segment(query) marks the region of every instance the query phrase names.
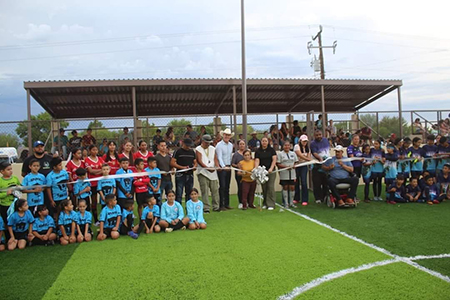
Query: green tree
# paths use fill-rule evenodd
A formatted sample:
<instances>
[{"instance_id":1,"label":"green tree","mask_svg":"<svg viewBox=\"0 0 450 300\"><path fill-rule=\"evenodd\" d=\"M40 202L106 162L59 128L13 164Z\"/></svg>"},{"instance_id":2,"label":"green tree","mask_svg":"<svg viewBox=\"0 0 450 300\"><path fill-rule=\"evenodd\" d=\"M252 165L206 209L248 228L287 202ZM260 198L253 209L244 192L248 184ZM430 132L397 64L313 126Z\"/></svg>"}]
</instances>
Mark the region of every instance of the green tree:
<instances>
[{"instance_id":1,"label":"green tree","mask_svg":"<svg viewBox=\"0 0 450 300\"><path fill-rule=\"evenodd\" d=\"M118 142L119 137L123 131L119 130L110 130L106 128L105 127L102 122L98 120L94 120L88 124L88 128L90 128L93 130L92 135L96 138L97 142L97 145L101 145L103 139L107 139L109 141L115 141L117 144ZM79 133L80 137L86 134L86 131L84 131Z\"/></svg>"},{"instance_id":2,"label":"green tree","mask_svg":"<svg viewBox=\"0 0 450 300\"><path fill-rule=\"evenodd\" d=\"M49 135L51 135L51 124L52 118L48 112L44 112L37 115L32 115L31 117L32 125L31 123L32 140L35 141L40 140L44 142L46 141ZM15 130L17 134L22 140L23 144L27 145L28 135L28 128L26 120L22 123L19 123ZM60 121L60 128L65 128L69 126L69 123L65 121ZM47 145L46 150L50 152L51 146L51 140Z\"/></svg>"},{"instance_id":3,"label":"green tree","mask_svg":"<svg viewBox=\"0 0 450 300\"><path fill-rule=\"evenodd\" d=\"M377 121L376 118L376 114L362 114L358 116L360 120L359 124L359 128L364 128L362 127L368 126L374 129L376 128Z\"/></svg>"},{"instance_id":4,"label":"green tree","mask_svg":"<svg viewBox=\"0 0 450 300\"><path fill-rule=\"evenodd\" d=\"M391 133L397 134L395 135L400 138L399 119L400 118L393 116L394 117L384 116L379 123L379 133L381 137L385 138L389 137ZM403 131L404 135L407 135L409 128L406 120L402 118L402 123Z\"/></svg>"},{"instance_id":5,"label":"green tree","mask_svg":"<svg viewBox=\"0 0 450 300\"><path fill-rule=\"evenodd\" d=\"M158 129L155 125L154 123L150 123L146 121L148 120L144 120L143 122L142 120L142 137L148 144L151 139L152 141L153 136L156 135L156 130ZM163 132L160 134L162 135L165 133Z\"/></svg>"},{"instance_id":6,"label":"green tree","mask_svg":"<svg viewBox=\"0 0 450 300\"><path fill-rule=\"evenodd\" d=\"M1 134L0 135L0 147L12 147L17 148L20 144L19 138L15 135L11 134L3 133Z\"/></svg>"},{"instance_id":7,"label":"green tree","mask_svg":"<svg viewBox=\"0 0 450 300\"><path fill-rule=\"evenodd\" d=\"M171 121L166 125L172 127L173 127L174 133L174 137L175 135L176 139L181 139L186 131L186 126L191 123L190 121L183 118L181 119L175 119Z\"/></svg>"}]
</instances>

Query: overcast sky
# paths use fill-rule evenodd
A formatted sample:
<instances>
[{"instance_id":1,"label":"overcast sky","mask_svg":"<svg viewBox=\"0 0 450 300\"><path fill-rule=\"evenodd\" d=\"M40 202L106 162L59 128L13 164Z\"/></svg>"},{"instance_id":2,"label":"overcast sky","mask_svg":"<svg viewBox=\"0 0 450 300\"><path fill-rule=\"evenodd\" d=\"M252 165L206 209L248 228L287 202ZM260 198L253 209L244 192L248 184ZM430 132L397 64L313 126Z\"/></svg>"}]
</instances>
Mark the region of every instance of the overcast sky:
<instances>
[{"instance_id":1,"label":"overcast sky","mask_svg":"<svg viewBox=\"0 0 450 300\"><path fill-rule=\"evenodd\" d=\"M21 120L26 118L26 94L23 88L23 81L36 80L57 80L151 78L240 78L240 0L228 0L96 1L16 1L0 0L0 120ZM450 75L450 20L444 1L428 1L416 6L411 2L397 1L354 1L246 0L247 56L248 78L315 78L310 65L311 58L305 45L318 30L319 23L324 26L323 45L330 45L337 39L338 46L334 55L331 50L325 50L326 78L403 79L402 97L404 109L450 109L449 79ZM395 93L367 106L367 110L395 110L397 98ZM33 114L43 111L38 104L33 103Z\"/></svg>"}]
</instances>

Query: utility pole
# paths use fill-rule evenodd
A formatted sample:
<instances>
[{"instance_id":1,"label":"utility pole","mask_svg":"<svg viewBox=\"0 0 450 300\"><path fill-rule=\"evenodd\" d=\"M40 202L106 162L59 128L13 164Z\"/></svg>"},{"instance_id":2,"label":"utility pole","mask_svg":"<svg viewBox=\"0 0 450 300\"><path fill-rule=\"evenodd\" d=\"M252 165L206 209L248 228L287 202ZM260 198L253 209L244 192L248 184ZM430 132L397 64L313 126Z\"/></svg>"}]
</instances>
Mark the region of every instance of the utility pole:
<instances>
[{"instance_id":1,"label":"utility pole","mask_svg":"<svg viewBox=\"0 0 450 300\"><path fill-rule=\"evenodd\" d=\"M321 36L323 29L321 25L319 27L319 31L312 39L314 42L318 38L318 46L313 46L312 41L308 42L307 46L309 54L311 55L311 49L319 49L320 76L321 80L325 80L325 74L324 61L323 48L333 48L333 55L337 46L337 41L334 41L333 46L322 46L322 38ZM328 122L326 114L325 103L325 90L324 85L321 85L321 99L322 121L322 132L325 137L326 129ZM311 65L314 66L314 60Z\"/></svg>"},{"instance_id":2,"label":"utility pole","mask_svg":"<svg viewBox=\"0 0 450 300\"><path fill-rule=\"evenodd\" d=\"M246 71L245 48L245 14L244 10L245 6L244 4L244 0L241 0L241 40L242 62L242 116L242 130L243 136L245 141L247 141L247 92Z\"/></svg>"}]
</instances>

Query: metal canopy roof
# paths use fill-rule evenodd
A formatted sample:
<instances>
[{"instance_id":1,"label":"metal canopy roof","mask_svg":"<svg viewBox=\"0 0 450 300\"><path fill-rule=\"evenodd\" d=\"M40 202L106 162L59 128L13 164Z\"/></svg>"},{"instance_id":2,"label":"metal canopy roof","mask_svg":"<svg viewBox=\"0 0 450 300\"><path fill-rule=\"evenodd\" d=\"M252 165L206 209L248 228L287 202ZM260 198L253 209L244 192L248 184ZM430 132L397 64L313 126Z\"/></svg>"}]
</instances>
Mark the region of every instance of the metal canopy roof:
<instances>
[{"instance_id":1,"label":"metal canopy roof","mask_svg":"<svg viewBox=\"0 0 450 300\"><path fill-rule=\"evenodd\" d=\"M136 93L136 116L177 115L220 115L233 113L233 86L236 90L237 113L241 113L242 109L241 97L241 79L158 79L138 80L125 80L63 81L24 82L24 88L29 90L34 99L48 112L56 119L105 117L133 117L132 91L134 86ZM346 80L284 79L247 79L248 114L264 113L321 111L321 86L324 86L326 111L333 112L352 112L360 109L401 86L402 80Z\"/></svg>"}]
</instances>

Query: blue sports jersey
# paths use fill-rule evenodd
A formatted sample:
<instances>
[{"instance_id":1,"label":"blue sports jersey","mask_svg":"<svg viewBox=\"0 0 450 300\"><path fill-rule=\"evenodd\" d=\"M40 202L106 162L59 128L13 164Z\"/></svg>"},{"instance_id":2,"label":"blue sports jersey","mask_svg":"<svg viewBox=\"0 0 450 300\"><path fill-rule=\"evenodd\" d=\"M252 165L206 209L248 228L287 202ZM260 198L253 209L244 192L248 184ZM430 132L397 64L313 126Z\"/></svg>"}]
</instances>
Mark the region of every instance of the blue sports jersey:
<instances>
[{"instance_id":1,"label":"blue sports jersey","mask_svg":"<svg viewBox=\"0 0 450 300\"><path fill-rule=\"evenodd\" d=\"M60 201L64 200L68 198L68 194L67 183L69 180L69 175L66 170L62 170L58 173L54 173L56 172L52 171L47 175L46 179L47 185L51 186L52 195L54 201Z\"/></svg>"},{"instance_id":2,"label":"blue sports jersey","mask_svg":"<svg viewBox=\"0 0 450 300\"><path fill-rule=\"evenodd\" d=\"M100 222L104 222L104 228L114 228L117 224L117 217L121 217L122 214L121 209L119 205L116 205L112 208L107 207L109 206L105 206L101 211L99 220Z\"/></svg>"},{"instance_id":3,"label":"blue sports jersey","mask_svg":"<svg viewBox=\"0 0 450 300\"><path fill-rule=\"evenodd\" d=\"M397 165L398 173L409 173L410 171L410 162L408 161L399 161ZM406 149L402 147L402 148L399 149L399 156L402 156L405 157L400 160L409 158L408 157L408 149Z\"/></svg>"},{"instance_id":4,"label":"blue sports jersey","mask_svg":"<svg viewBox=\"0 0 450 300\"><path fill-rule=\"evenodd\" d=\"M365 160L363 162L362 169L361 173L363 178L367 178L366 179L371 177L371 173L372 165L366 166L364 166L364 162L365 163L369 162ZM367 158L371 158L370 153L368 154L364 153L363 152L362 157Z\"/></svg>"},{"instance_id":5,"label":"blue sports jersey","mask_svg":"<svg viewBox=\"0 0 450 300\"><path fill-rule=\"evenodd\" d=\"M196 202L192 202L194 201L190 200L186 203L187 215L191 221L188 222L193 223L196 221L199 223L205 223L206 225L206 222L203 215L203 202L199 200Z\"/></svg>"},{"instance_id":6,"label":"blue sports jersey","mask_svg":"<svg viewBox=\"0 0 450 300\"><path fill-rule=\"evenodd\" d=\"M158 205L153 205L153 206L151 209L149 206L145 207L143 211L141 216L141 220L145 220L149 212L153 213L153 216L159 218L161 216L160 211L160 209Z\"/></svg>"},{"instance_id":7,"label":"blue sports jersey","mask_svg":"<svg viewBox=\"0 0 450 300\"><path fill-rule=\"evenodd\" d=\"M41 185L45 185L46 183L46 179L44 175L40 173L36 174L30 173L29 174L25 176L22 182L22 186L27 187L29 187L26 189L33 189L32 186ZM43 205L44 203L44 193L43 191L41 192L27 193L27 200L29 205L32 206Z\"/></svg>"},{"instance_id":8,"label":"blue sports jersey","mask_svg":"<svg viewBox=\"0 0 450 300\"><path fill-rule=\"evenodd\" d=\"M34 218L29 210L26 210L23 216L20 216L18 212L17 211L11 214L8 218L8 226L11 226L14 232L25 232L29 229L29 225L34 223Z\"/></svg>"},{"instance_id":9,"label":"blue sports jersey","mask_svg":"<svg viewBox=\"0 0 450 300\"><path fill-rule=\"evenodd\" d=\"M435 184L430 185L426 185L424 189L424 194L426 201L432 201L437 199L439 195L439 189L437 185Z\"/></svg>"},{"instance_id":10,"label":"blue sports jersey","mask_svg":"<svg viewBox=\"0 0 450 300\"><path fill-rule=\"evenodd\" d=\"M450 185L450 174L447 175L447 177L444 177L444 174L440 171L437 176L437 181L441 191L443 192L441 193L446 193Z\"/></svg>"},{"instance_id":11,"label":"blue sports jersey","mask_svg":"<svg viewBox=\"0 0 450 300\"><path fill-rule=\"evenodd\" d=\"M77 195L86 188L91 186L91 184L89 181L85 181L81 179L78 179L76 183L74 185L74 194ZM80 195L79 194L79 198L84 199L88 198L92 193L90 190L89 192L85 192Z\"/></svg>"},{"instance_id":12,"label":"blue sports jersey","mask_svg":"<svg viewBox=\"0 0 450 300\"><path fill-rule=\"evenodd\" d=\"M133 178L132 177L129 177L125 178L120 178L115 180L124 188L126 192L131 193L132 189ZM131 174L134 172L129 169L126 172L125 170L121 168L116 173L116 175L127 174ZM118 198L127 198L123 192L119 189L118 190Z\"/></svg>"},{"instance_id":13,"label":"blue sports jersey","mask_svg":"<svg viewBox=\"0 0 450 300\"><path fill-rule=\"evenodd\" d=\"M5 228L3 220L4 219L0 217L0 231L6 232L4 231L6 231ZM3 233L1 238L0 241L5 242L5 234Z\"/></svg>"},{"instance_id":14,"label":"blue sports jersey","mask_svg":"<svg viewBox=\"0 0 450 300\"><path fill-rule=\"evenodd\" d=\"M450 163L450 158L438 158L437 161L437 168L438 170L442 170L444 165L447 163ZM445 147L442 145L438 145L437 148L437 154L449 154L450 152L450 145L449 147Z\"/></svg>"},{"instance_id":15,"label":"blue sports jersey","mask_svg":"<svg viewBox=\"0 0 450 300\"><path fill-rule=\"evenodd\" d=\"M105 197L110 194L113 194L114 190L114 189L116 186L116 181L113 179L107 178L103 178L98 181L97 191L102 191L102 192L104 196ZM106 203L102 200L104 199L100 199L102 205L106 205Z\"/></svg>"},{"instance_id":16,"label":"blue sports jersey","mask_svg":"<svg viewBox=\"0 0 450 300\"><path fill-rule=\"evenodd\" d=\"M78 225L92 224L92 216L91 212L87 211L86 210L83 216L79 210L77 213L77 219L76 221Z\"/></svg>"},{"instance_id":17,"label":"blue sports jersey","mask_svg":"<svg viewBox=\"0 0 450 300\"><path fill-rule=\"evenodd\" d=\"M121 221L121 225L122 225L128 216L131 215L132 217L133 222L134 224L134 213L131 209L131 211L129 211L125 209L122 210ZM133 226L133 224L131 224L132 228Z\"/></svg>"},{"instance_id":18,"label":"blue sports jersey","mask_svg":"<svg viewBox=\"0 0 450 300\"><path fill-rule=\"evenodd\" d=\"M360 147L356 147L352 145L350 145L347 149L347 156L350 157L352 156L349 155L353 155L352 157L358 157L358 158L362 157L362 153L360 149ZM354 167L359 167L362 165L362 161L356 160L351 162Z\"/></svg>"},{"instance_id":19,"label":"blue sports jersey","mask_svg":"<svg viewBox=\"0 0 450 300\"><path fill-rule=\"evenodd\" d=\"M423 158L423 149L421 148L415 149L414 147L410 147L408 150L408 156L412 157L410 158L414 158L418 161L411 161L411 171L418 171L422 172L423 170L423 162L419 160L419 159Z\"/></svg>"},{"instance_id":20,"label":"blue sports jersey","mask_svg":"<svg viewBox=\"0 0 450 300\"><path fill-rule=\"evenodd\" d=\"M378 160L378 162L376 164L372 165L372 173L383 173L384 169L384 167L380 160L384 157L385 157L385 153L381 148L379 149L372 148L370 152L371 158L374 159Z\"/></svg>"},{"instance_id":21,"label":"blue sports jersey","mask_svg":"<svg viewBox=\"0 0 450 300\"><path fill-rule=\"evenodd\" d=\"M66 235L71 235L71 228L72 222L77 222L78 218L77 214L76 212L72 210L68 214L63 211L60 213L58 221L58 226L62 226L61 225L65 228L66 232ZM58 231L60 235L62 234L60 230Z\"/></svg>"},{"instance_id":22,"label":"blue sports jersey","mask_svg":"<svg viewBox=\"0 0 450 300\"><path fill-rule=\"evenodd\" d=\"M46 231L44 232L46 232L51 228L55 229L55 224L53 218L47 215L44 219L44 220L39 219L41 218L35 218L35 221L33 227L33 231L40 232Z\"/></svg>"},{"instance_id":23,"label":"blue sports jersey","mask_svg":"<svg viewBox=\"0 0 450 300\"><path fill-rule=\"evenodd\" d=\"M423 151L424 158L429 158L434 157L437 152L437 146L433 145L429 145L427 144L422 147ZM436 159L428 159L424 161L424 164L425 170L433 172L437 171L436 170Z\"/></svg>"},{"instance_id":24,"label":"blue sports jersey","mask_svg":"<svg viewBox=\"0 0 450 300\"><path fill-rule=\"evenodd\" d=\"M184 218L184 213L183 208L180 203L179 203L175 201L173 205L171 206L167 203L169 202L164 202L161 207L161 219L166 221L169 223L176 219L180 220Z\"/></svg>"},{"instance_id":25,"label":"blue sports jersey","mask_svg":"<svg viewBox=\"0 0 450 300\"><path fill-rule=\"evenodd\" d=\"M390 153L385 154L386 162L385 160L384 168L385 174L385 178L389 179L393 179L396 178L398 172L397 171L397 165L398 155L395 151L393 154L388 154Z\"/></svg>"},{"instance_id":26,"label":"blue sports jersey","mask_svg":"<svg viewBox=\"0 0 450 300\"><path fill-rule=\"evenodd\" d=\"M149 176L151 185L156 188L158 185L158 181L162 180L161 179L161 174L159 173L155 174L154 172L160 172L160 169L158 168L151 169L148 167L144 169L146 170L145 171L150 173ZM148 190L148 191L150 195L157 194L161 194L161 190L159 189L155 194L150 186Z\"/></svg>"}]
</instances>

